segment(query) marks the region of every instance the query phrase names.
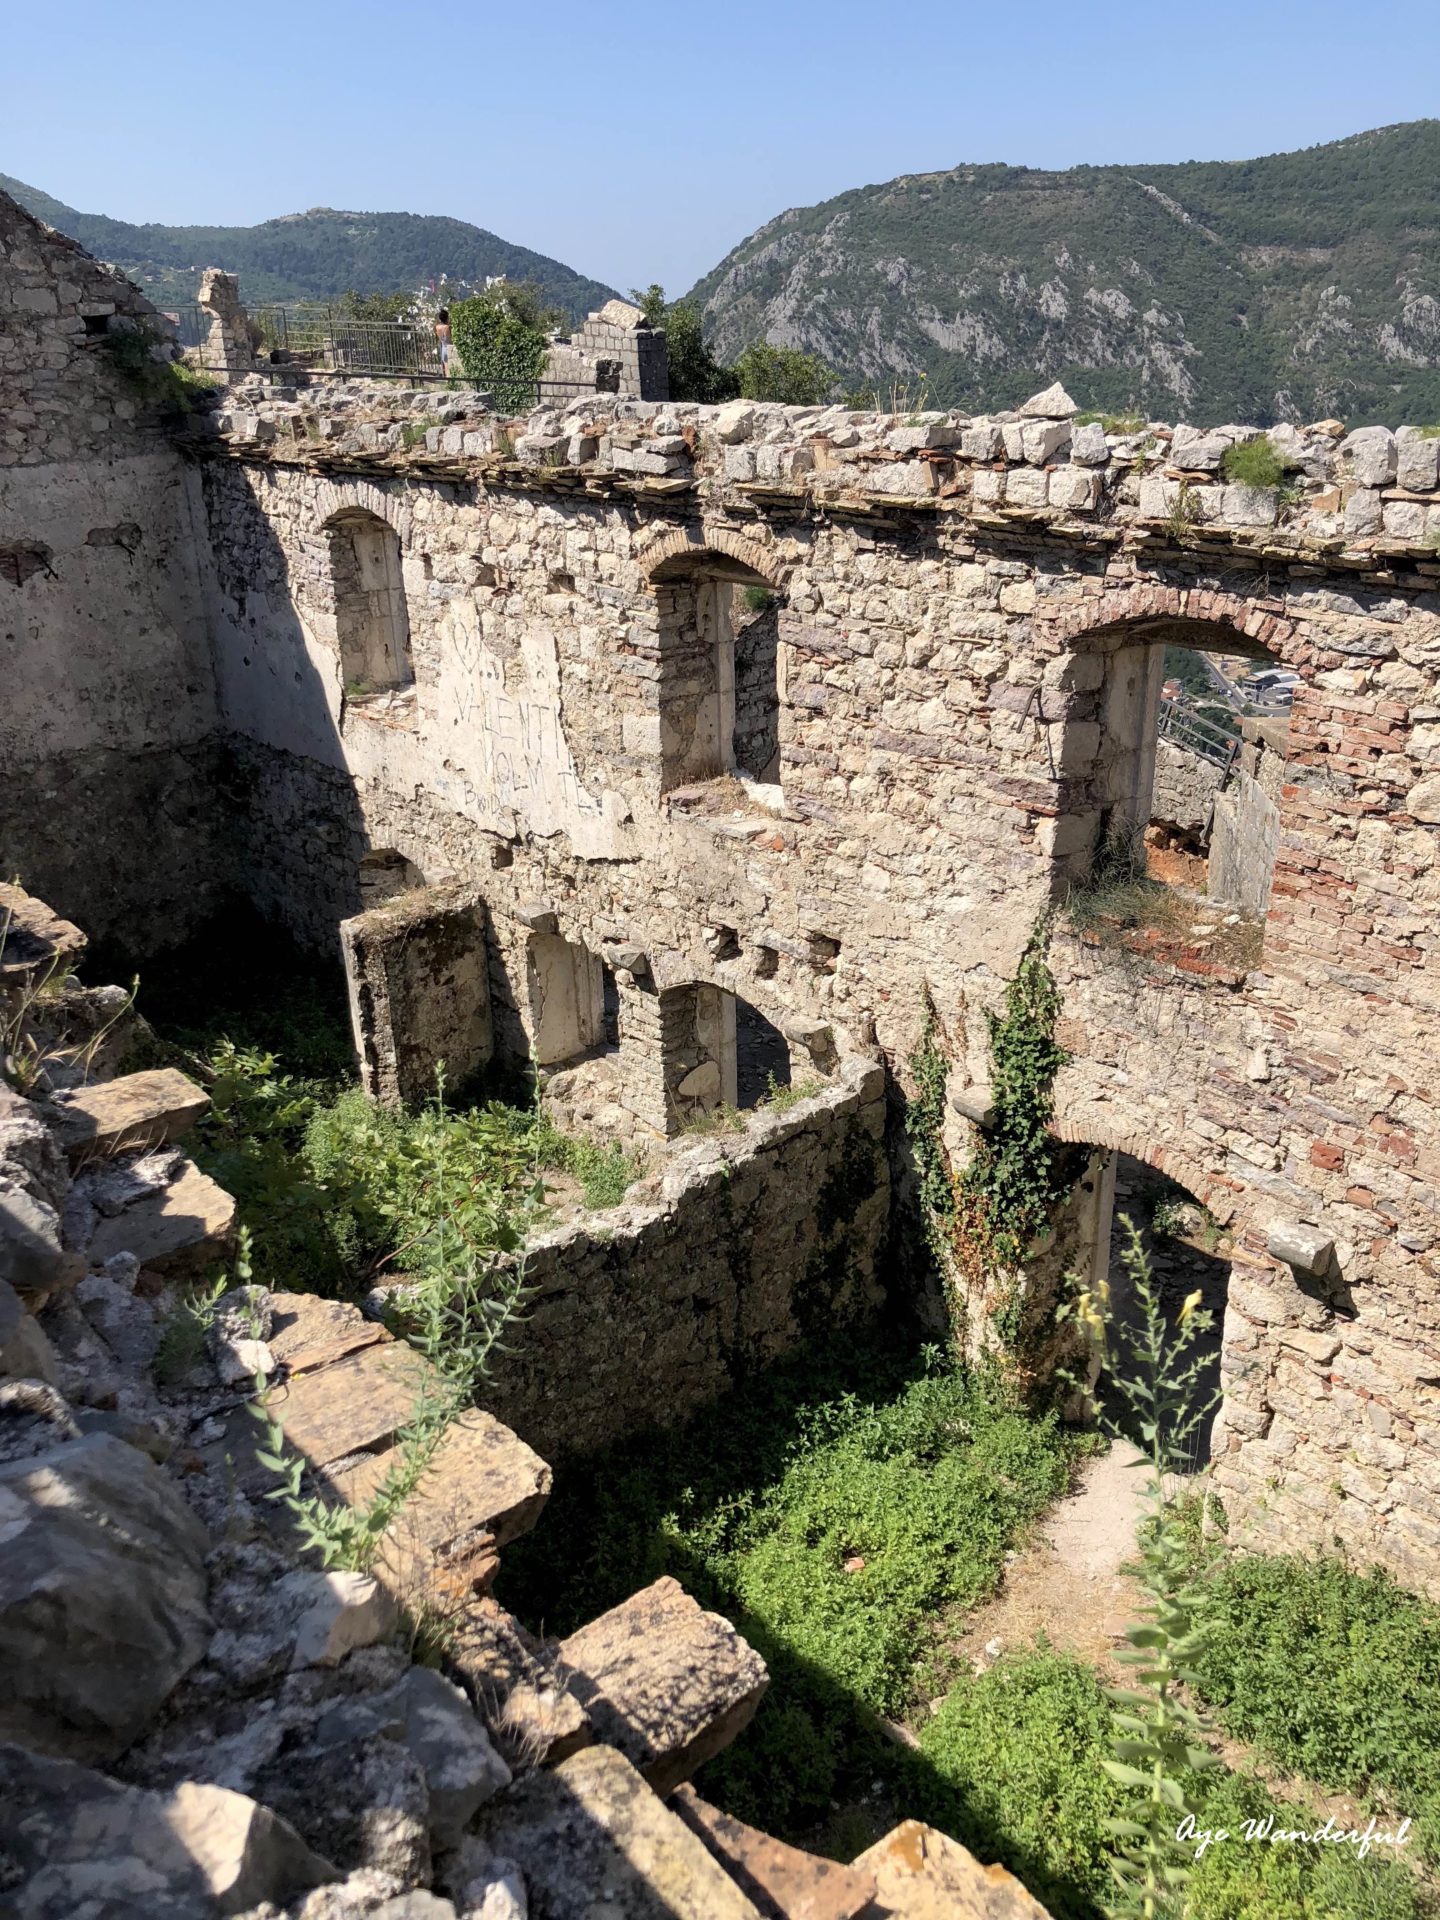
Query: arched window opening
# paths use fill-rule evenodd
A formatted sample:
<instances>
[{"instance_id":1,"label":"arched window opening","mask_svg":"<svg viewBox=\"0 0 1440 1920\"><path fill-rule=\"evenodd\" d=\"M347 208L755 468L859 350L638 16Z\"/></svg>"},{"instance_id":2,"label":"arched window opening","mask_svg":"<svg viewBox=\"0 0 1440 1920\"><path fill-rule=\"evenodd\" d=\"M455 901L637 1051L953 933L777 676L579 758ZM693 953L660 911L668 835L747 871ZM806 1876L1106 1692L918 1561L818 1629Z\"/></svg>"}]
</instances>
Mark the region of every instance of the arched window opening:
<instances>
[{"instance_id":1,"label":"arched window opening","mask_svg":"<svg viewBox=\"0 0 1440 1920\"><path fill-rule=\"evenodd\" d=\"M362 912L391 900L424 887L426 883L423 871L403 855L394 849L372 849L362 856L359 871L359 887Z\"/></svg>"},{"instance_id":2,"label":"arched window opening","mask_svg":"<svg viewBox=\"0 0 1440 1920\"><path fill-rule=\"evenodd\" d=\"M1279 837L1279 793L1284 780L1290 707L1300 682L1274 656L1230 629L1197 622L1116 635L1076 676L1095 688L1094 757L1072 785L1077 817L1057 834L1057 847L1077 849L1059 863L1066 868L1072 918L1091 931L1143 934L1149 944L1201 949L1223 969L1243 971L1257 964Z\"/></svg>"},{"instance_id":3,"label":"arched window opening","mask_svg":"<svg viewBox=\"0 0 1440 1920\"><path fill-rule=\"evenodd\" d=\"M414 677L399 537L385 521L360 509L336 515L327 525L337 636L346 695L357 700L365 695L410 686Z\"/></svg>"},{"instance_id":4,"label":"arched window opening","mask_svg":"<svg viewBox=\"0 0 1440 1920\"><path fill-rule=\"evenodd\" d=\"M703 565L657 583L660 636L659 718L661 791L666 792L730 776L752 788L778 791L781 774L782 653L777 599L763 579L738 563L711 554Z\"/></svg>"}]
</instances>

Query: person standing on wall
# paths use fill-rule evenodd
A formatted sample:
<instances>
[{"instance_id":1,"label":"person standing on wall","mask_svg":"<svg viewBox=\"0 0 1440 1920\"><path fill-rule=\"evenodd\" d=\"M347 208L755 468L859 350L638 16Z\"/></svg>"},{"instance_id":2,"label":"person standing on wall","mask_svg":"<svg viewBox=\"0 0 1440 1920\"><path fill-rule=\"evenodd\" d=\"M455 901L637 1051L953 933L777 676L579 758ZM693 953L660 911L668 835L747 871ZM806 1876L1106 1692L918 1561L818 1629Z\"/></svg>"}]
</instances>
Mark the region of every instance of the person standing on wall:
<instances>
[{"instance_id":1,"label":"person standing on wall","mask_svg":"<svg viewBox=\"0 0 1440 1920\"><path fill-rule=\"evenodd\" d=\"M442 307L438 312L434 330L438 345L442 376L448 379L452 374L453 348L449 313L448 308Z\"/></svg>"}]
</instances>

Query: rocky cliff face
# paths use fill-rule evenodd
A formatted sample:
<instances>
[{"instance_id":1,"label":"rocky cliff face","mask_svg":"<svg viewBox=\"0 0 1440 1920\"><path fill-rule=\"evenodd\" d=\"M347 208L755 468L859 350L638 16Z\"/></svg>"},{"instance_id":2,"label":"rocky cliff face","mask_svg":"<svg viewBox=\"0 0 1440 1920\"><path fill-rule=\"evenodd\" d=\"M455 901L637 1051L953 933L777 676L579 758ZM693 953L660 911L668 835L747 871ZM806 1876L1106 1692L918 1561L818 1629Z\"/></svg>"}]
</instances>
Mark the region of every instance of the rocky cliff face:
<instances>
[{"instance_id":1,"label":"rocky cliff face","mask_svg":"<svg viewBox=\"0 0 1440 1920\"><path fill-rule=\"evenodd\" d=\"M1328 146L1246 162L1076 168L1060 174L991 164L904 177L780 215L734 249L696 288L717 353L730 359L755 338L809 349L890 405L895 382L915 399L922 373L937 405L1013 405L1049 378L1063 377L1085 407L1180 414L1201 424L1240 417L1262 423L1332 414L1354 420L1430 419L1440 415L1440 234L1433 212L1433 183L1440 174L1440 120L1369 132Z\"/></svg>"}]
</instances>

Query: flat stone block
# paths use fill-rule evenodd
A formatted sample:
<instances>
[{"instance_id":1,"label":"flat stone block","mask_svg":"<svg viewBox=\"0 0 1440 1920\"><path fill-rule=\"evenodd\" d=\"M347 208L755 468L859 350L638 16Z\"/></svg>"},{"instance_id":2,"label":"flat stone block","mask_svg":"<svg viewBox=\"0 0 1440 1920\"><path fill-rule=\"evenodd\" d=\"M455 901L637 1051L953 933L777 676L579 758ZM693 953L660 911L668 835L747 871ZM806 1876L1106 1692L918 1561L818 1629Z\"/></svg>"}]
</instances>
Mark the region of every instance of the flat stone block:
<instances>
[{"instance_id":1,"label":"flat stone block","mask_svg":"<svg viewBox=\"0 0 1440 1920\"><path fill-rule=\"evenodd\" d=\"M550 1467L507 1427L489 1413L473 1409L453 1424L396 1524L397 1543L433 1562L445 1560L474 1536L481 1535L488 1546L498 1548L533 1528L548 1498L552 1479ZM351 1505L363 1505L378 1487L392 1463L389 1453L380 1454L334 1476L333 1488Z\"/></svg>"},{"instance_id":2,"label":"flat stone block","mask_svg":"<svg viewBox=\"0 0 1440 1920\"><path fill-rule=\"evenodd\" d=\"M608 1747L591 1747L575 1755L553 1770L528 1774L479 1812L473 1831L497 1853L516 1862L524 1873L533 1920L590 1920L603 1912L606 1920L760 1920L760 1912L676 1814L666 1807L623 1756Z\"/></svg>"},{"instance_id":3,"label":"flat stone block","mask_svg":"<svg viewBox=\"0 0 1440 1920\"><path fill-rule=\"evenodd\" d=\"M92 1266L99 1267L118 1252L132 1252L143 1266L173 1278L201 1274L227 1257L234 1226L236 1206L234 1198L187 1159L166 1187L135 1202L119 1214L101 1219L85 1251Z\"/></svg>"},{"instance_id":4,"label":"flat stone block","mask_svg":"<svg viewBox=\"0 0 1440 1920\"><path fill-rule=\"evenodd\" d=\"M58 1094L53 1103L58 1131L72 1165L90 1159L111 1157L119 1153L162 1146L189 1130L210 1105L209 1095L183 1073L167 1068L125 1075L116 1079Z\"/></svg>"},{"instance_id":5,"label":"flat stone block","mask_svg":"<svg viewBox=\"0 0 1440 1920\"><path fill-rule=\"evenodd\" d=\"M725 1619L702 1609L673 1579L666 1576L570 1636L560 1645L559 1658L570 1674L569 1688L586 1711L598 1738L625 1753L658 1792L669 1792L730 1743L750 1721L769 1682L764 1662Z\"/></svg>"},{"instance_id":6,"label":"flat stone block","mask_svg":"<svg viewBox=\"0 0 1440 1920\"><path fill-rule=\"evenodd\" d=\"M786 1920L857 1920L866 1913L877 1889L874 1876L795 1848L719 1811L684 1784L672 1796L670 1806L765 1915L779 1914Z\"/></svg>"},{"instance_id":7,"label":"flat stone block","mask_svg":"<svg viewBox=\"0 0 1440 1920\"><path fill-rule=\"evenodd\" d=\"M865 1920L1050 1920L1049 1914L1014 1875L1001 1865L984 1866L964 1846L917 1820L907 1820L854 1860L853 1870L874 1875L878 1893Z\"/></svg>"}]
</instances>

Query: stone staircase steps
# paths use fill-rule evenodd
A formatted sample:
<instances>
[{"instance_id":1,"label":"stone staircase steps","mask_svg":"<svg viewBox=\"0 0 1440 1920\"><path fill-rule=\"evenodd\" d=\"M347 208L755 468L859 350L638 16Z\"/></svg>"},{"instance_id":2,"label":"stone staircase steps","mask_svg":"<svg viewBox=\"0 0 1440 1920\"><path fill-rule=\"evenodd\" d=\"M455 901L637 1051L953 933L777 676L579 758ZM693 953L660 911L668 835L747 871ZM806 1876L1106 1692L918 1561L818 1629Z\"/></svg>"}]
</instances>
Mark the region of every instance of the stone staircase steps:
<instances>
[{"instance_id":1,"label":"stone staircase steps","mask_svg":"<svg viewBox=\"0 0 1440 1920\"><path fill-rule=\"evenodd\" d=\"M798 1849L743 1823L706 1802L688 1785L682 1785L669 1800L672 1809L734 1879L765 1920L860 1920L870 1912L876 1889L875 1876Z\"/></svg>"},{"instance_id":2,"label":"stone staircase steps","mask_svg":"<svg viewBox=\"0 0 1440 1920\"><path fill-rule=\"evenodd\" d=\"M110 1158L122 1153L165 1145L188 1131L211 1104L207 1093L183 1073L167 1068L130 1074L55 1094L48 1113L73 1167L92 1160Z\"/></svg>"},{"instance_id":3,"label":"stone staircase steps","mask_svg":"<svg viewBox=\"0 0 1440 1920\"><path fill-rule=\"evenodd\" d=\"M672 1578L664 1577L587 1625L558 1645L557 1657L572 1695L580 1702L599 1740L620 1750L659 1794L668 1794L736 1737L751 1720L769 1681L763 1660L723 1617L706 1611Z\"/></svg>"}]
</instances>

